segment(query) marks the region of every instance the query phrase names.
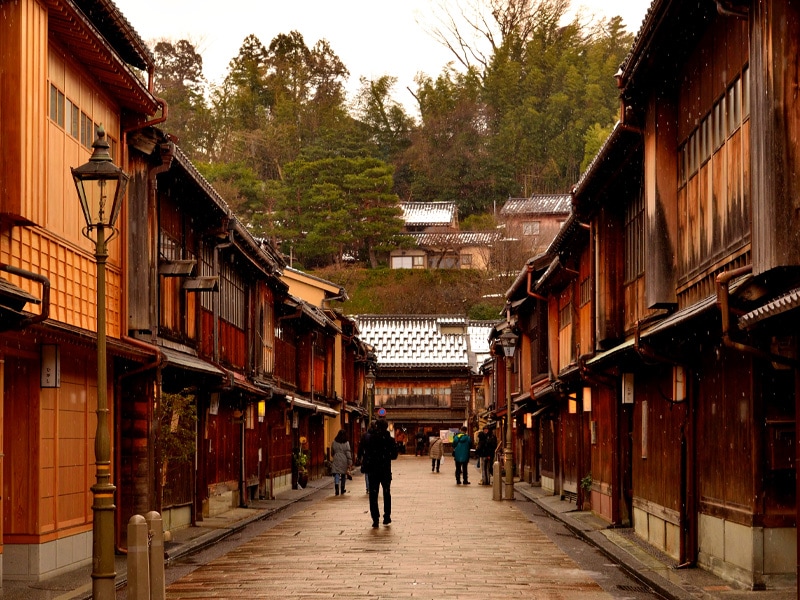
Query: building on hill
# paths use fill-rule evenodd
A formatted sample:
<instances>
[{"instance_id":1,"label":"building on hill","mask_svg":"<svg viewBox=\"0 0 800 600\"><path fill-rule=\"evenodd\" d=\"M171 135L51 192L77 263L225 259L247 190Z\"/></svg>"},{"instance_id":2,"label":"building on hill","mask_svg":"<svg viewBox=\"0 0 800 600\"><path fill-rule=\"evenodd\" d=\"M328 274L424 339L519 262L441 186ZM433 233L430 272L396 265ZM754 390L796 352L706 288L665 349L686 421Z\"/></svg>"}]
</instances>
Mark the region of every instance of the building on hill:
<instances>
[{"instance_id":1,"label":"building on hill","mask_svg":"<svg viewBox=\"0 0 800 600\"><path fill-rule=\"evenodd\" d=\"M502 236L495 232L460 231L458 221L458 213L454 202L414 202L401 204L404 222L404 234L412 239L414 244L409 248L397 248L390 253L390 266L394 269L437 269L441 268L458 269L486 269L491 265L494 248Z\"/></svg>"},{"instance_id":2,"label":"building on hill","mask_svg":"<svg viewBox=\"0 0 800 600\"><path fill-rule=\"evenodd\" d=\"M473 383L479 364L488 350L488 344L473 348L476 339L481 337L481 322L470 321L464 317L445 315L360 315L353 318L357 325L363 342L374 347L377 361L375 388L375 410L382 409L395 430L403 428L411 439L421 430L428 434L438 435L440 430L458 428L469 422L474 411Z\"/></svg>"},{"instance_id":3,"label":"building on hill","mask_svg":"<svg viewBox=\"0 0 800 600\"><path fill-rule=\"evenodd\" d=\"M526 198L509 198L500 211L500 220L505 226L505 237L519 241L525 254L531 256L538 255L546 250L571 212L572 198L570 194L534 194Z\"/></svg>"},{"instance_id":4,"label":"building on hill","mask_svg":"<svg viewBox=\"0 0 800 600\"><path fill-rule=\"evenodd\" d=\"M411 233L453 231L459 230L457 206L452 202L409 202L400 204L404 226L404 232Z\"/></svg>"}]
</instances>

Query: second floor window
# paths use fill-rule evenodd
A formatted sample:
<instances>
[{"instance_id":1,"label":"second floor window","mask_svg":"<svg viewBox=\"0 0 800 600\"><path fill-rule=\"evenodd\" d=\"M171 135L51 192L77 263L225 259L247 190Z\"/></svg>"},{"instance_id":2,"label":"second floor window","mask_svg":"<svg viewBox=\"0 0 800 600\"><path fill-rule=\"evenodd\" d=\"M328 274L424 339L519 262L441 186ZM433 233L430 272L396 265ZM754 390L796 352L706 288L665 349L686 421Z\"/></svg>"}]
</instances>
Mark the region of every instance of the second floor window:
<instances>
[{"instance_id":1,"label":"second floor window","mask_svg":"<svg viewBox=\"0 0 800 600\"><path fill-rule=\"evenodd\" d=\"M524 222L522 226L523 230L523 235L528 236L532 236L539 235L540 231L540 221L530 221L528 222Z\"/></svg>"},{"instance_id":2,"label":"second floor window","mask_svg":"<svg viewBox=\"0 0 800 600\"><path fill-rule=\"evenodd\" d=\"M233 325L243 330L245 326L245 287L243 278L228 261L222 261L220 267L220 318L224 319Z\"/></svg>"},{"instance_id":3,"label":"second floor window","mask_svg":"<svg viewBox=\"0 0 800 600\"><path fill-rule=\"evenodd\" d=\"M625 283L630 283L643 274L645 253L644 238L644 192L643 187L626 207L624 237L625 235L625 270L624 277Z\"/></svg>"}]
</instances>

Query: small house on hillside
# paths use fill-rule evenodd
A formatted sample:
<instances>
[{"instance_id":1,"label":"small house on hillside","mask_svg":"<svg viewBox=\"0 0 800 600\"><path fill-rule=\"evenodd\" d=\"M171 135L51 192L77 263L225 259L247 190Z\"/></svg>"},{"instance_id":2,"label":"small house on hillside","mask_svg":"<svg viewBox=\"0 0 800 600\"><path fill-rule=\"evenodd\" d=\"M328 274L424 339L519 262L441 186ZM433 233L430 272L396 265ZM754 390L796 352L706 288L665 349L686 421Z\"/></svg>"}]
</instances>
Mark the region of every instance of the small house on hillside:
<instances>
[{"instance_id":1,"label":"small house on hillside","mask_svg":"<svg viewBox=\"0 0 800 600\"><path fill-rule=\"evenodd\" d=\"M571 194L534 194L526 198L510 198L500 210L500 220L504 223L506 238L512 238L520 241L524 251L529 256L538 255L546 250L571 212Z\"/></svg>"},{"instance_id":2,"label":"small house on hillside","mask_svg":"<svg viewBox=\"0 0 800 600\"><path fill-rule=\"evenodd\" d=\"M404 233L414 241L411 247L394 249L390 254L390 266L394 269L436 269L440 268L457 269L485 269L489 267L495 245L503 237L495 232L459 231L457 207L452 202L417 202L401 204L404 222Z\"/></svg>"},{"instance_id":3,"label":"small house on hillside","mask_svg":"<svg viewBox=\"0 0 800 600\"><path fill-rule=\"evenodd\" d=\"M426 232L456 231L459 229L457 208L454 202L411 202L400 204L404 226L404 233Z\"/></svg>"}]
</instances>

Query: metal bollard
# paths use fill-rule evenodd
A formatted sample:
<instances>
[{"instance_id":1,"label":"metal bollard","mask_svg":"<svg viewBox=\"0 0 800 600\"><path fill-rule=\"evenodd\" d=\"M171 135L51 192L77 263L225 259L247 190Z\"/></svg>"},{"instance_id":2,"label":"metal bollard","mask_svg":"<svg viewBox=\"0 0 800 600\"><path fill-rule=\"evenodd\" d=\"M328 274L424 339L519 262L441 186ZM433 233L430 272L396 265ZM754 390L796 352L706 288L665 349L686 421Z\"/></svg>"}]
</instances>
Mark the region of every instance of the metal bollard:
<instances>
[{"instance_id":1,"label":"metal bollard","mask_svg":"<svg viewBox=\"0 0 800 600\"><path fill-rule=\"evenodd\" d=\"M492 482L493 490L492 499L498 501L502 500L501 485L501 469L499 461L495 461L493 465L493 473Z\"/></svg>"},{"instance_id":2,"label":"metal bollard","mask_svg":"<svg viewBox=\"0 0 800 600\"><path fill-rule=\"evenodd\" d=\"M163 521L161 515L155 511L146 512L145 518L149 527L150 541L150 552L149 556L150 574L150 591L152 600L165 600L164 549L164 540Z\"/></svg>"},{"instance_id":3,"label":"metal bollard","mask_svg":"<svg viewBox=\"0 0 800 600\"><path fill-rule=\"evenodd\" d=\"M134 515L129 520L127 533L128 539L127 568L128 589L127 596L130 600L150 600L149 553L148 525L144 517L140 515Z\"/></svg>"}]
</instances>

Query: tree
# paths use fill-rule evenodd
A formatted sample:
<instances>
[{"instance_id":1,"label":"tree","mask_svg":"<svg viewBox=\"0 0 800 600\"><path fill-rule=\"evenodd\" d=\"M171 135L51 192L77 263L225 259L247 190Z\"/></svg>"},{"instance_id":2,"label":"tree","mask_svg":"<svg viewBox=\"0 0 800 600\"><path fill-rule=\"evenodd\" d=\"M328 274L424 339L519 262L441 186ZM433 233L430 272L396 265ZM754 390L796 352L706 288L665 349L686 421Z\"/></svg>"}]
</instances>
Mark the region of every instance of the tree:
<instances>
[{"instance_id":1,"label":"tree","mask_svg":"<svg viewBox=\"0 0 800 600\"><path fill-rule=\"evenodd\" d=\"M285 165L285 184L277 205L276 228L285 252L289 249L307 267L340 263L344 254L368 256L373 266L377 266L377 253L391 245L391 240L400 232L402 225L398 197L392 193L392 168L387 164L375 158L332 157L311 161L301 159Z\"/></svg>"},{"instance_id":2,"label":"tree","mask_svg":"<svg viewBox=\"0 0 800 600\"><path fill-rule=\"evenodd\" d=\"M410 135L414 125L413 119L406 113L402 105L391 98L391 92L396 83L398 78L385 75L375 80L360 77L360 88L356 95L354 104L355 116L365 127L371 140L377 148L378 157L387 161L395 160L411 143Z\"/></svg>"},{"instance_id":3,"label":"tree","mask_svg":"<svg viewBox=\"0 0 800 600\"><path fill-rule=\"evenodd\" d=\"M162 40L156 43L154 50L155 63L154 88L157 95L165 100L168 106L168 128L178 139L181 147L192 160L207 160L210 141L208 134L211 115L206 104L205 95L206 82L203 73L203 60L191 42L183 39L174 43L168 40Z\"/></svg>"},{"instance_id":4,"label":"tree","mask_svg":"<svg viewBox=\"0 0 800 600\"><path fill-rule=\"evenodd\" d=\"M462 215L485 211L496 198L509 195L508 166L496 161L489 151L492 132L489 126L492 119L485 104L478 74L471 71L461 73L451 70L443 73L435 80L425 76L418 78L417 99L420 107L421 125L412 135L412 144L402 158L411 168L410 199L449 201L456 203Z\"/></svg>"}]
</instances>

